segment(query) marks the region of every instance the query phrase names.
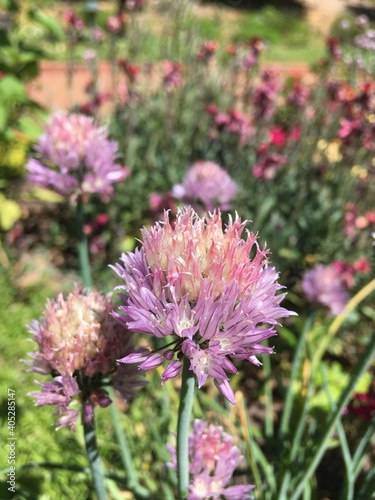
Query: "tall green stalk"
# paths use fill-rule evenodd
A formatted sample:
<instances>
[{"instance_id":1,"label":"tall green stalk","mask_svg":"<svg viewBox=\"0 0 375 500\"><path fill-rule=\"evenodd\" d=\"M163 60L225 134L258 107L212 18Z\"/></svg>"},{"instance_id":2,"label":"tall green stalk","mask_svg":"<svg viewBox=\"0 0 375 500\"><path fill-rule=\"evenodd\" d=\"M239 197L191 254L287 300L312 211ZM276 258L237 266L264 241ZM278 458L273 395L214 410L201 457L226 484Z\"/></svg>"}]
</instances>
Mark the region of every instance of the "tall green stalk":
<instances>
[{"instance_id":1,"label":"tall green stalk","mask_svg":"<svg viewBox=\"0 0 375 500\"><path fill-rule=\"evenodd\" d=\"M84 233L83 229L84 223L84 211L82 199L81 200L80 196L77 202L76 213L77 239L77 247L79 259L81 273L83 281L85 287L91 288L92 286L91 272L89 258L88 242L87 237Z\"/></svg>"},{"instance_id":2,"label":"tall green stalk","mask_svg":"<svg viewBox=\"0 0 375 500\"><path fill-rule=\"evenodd\" d=\"M190 360L184 357L183 366L181 388L181 392L179 408L177 430L177 464L178 486L178 499L183 500L187 497L189 482L189 450L188 446L191 414L193 405L195 384L195 376L193 372L189 370Z\"/></svg>"},{"instance_id":3,"label":"tall green stalk","mask_svg":"<svg viewBox=\"0 0 375 500\"><path fill-rule=\"evenodd\" d=\"M120 421L120 416L116 406L115 397L113 388L109 388L108 392L113 403L110 406L110 411L112 423L117 441L119 445L121 458L126 474L127 480L127 485L130 490L134 492L136 498L145 499L149 498L149 492L142 486L139 483L136 471L133 463L131 454L128 445L126 437L122 429Z\"/></svg>"},{"instance_id":4,"label":"tall green stalk","mask_svg":"<svg viewBox=\"0 0 375 500\"><path fill-rule=\"evenodd\" d=\"M83 424L85 445L88 458L92 475L93 482L97 497L98 500L106 500L107 496L105 484L104 475L101 465L99 454L97 446L95 427L94 420L89 423L85 422L84 415L82 419Z\"/></svg>"}]
</instances>

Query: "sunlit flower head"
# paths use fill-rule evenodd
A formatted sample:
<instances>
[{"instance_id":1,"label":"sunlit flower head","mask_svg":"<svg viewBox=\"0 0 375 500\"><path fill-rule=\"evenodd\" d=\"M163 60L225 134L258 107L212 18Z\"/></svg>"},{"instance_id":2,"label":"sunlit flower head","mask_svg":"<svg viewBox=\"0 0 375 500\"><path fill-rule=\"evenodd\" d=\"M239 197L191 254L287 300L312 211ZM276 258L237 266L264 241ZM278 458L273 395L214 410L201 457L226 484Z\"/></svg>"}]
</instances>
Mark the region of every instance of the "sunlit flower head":
<instances>
[{"instance_id":1,"label":"sunlit flower head","mask_svg":"<svg viewBox=\"0 0 375 500\"><path fill-rule=\"evenodd\" d=\"M26 361L33 372L52 376L54 380L40 384L42 391L29 394L35 398L36 406L56 404L59 427L69 426L73 428L79 413L73 400L76 395L83 408L84 418L91 421L94 405L105 407L109 405L111 401L104 387L107 380L127 398L133 395L134 389L144 383L136 377L136 370L127 370L125 365L117 366L116 359L132 351L132 335L110 315L114 308L109 295L103 296L95 291L85 291L76 285L74 289L65 299L61 293L53 300L47 301L43 315L38 321L34 320L29 326L29 330L38 346L37 350L29 354L33 361Z\"/></svg>"},{"instance_id":2,"label":"sunlit flower head","mask_svg":"<svg viewBox=\"0 0 375 500\"><path fill-rule=\"evenodd\" d=\"M206 161L198 161L191 166L182 184L178 184L173 187L172 194L175 198L190 204L197 210L203 209L211 212L215 208L219 208L222 210L228 210L232 207L230 203L238 190L237 186L226 171L218 165L212 162Z\"/></svg>"},{"instance_id":3,"label":"sunlit flower head","mask_svg":"<svg viewBox=\"0 0 375 500\"><path fill-rule=\"evenodd\" d=\"M115 317L131 330L150 334L168 340L168 347L153 353L145 348L120 360L127 363L138 363L141 369L150 369L159 366L165 361L169 364L161 377L163 382L178 375L182 368L181 358L185 357L190 360L190 368L197 377L199 388L212 376L219 390L230 402L235 403L234 395L228 381L227 373L237 373L236 369L231 360L237 359L246 360L259 365L256 354L269 354L273 352L273 348L262 346L260 342L274 335L278 319L293 314L279 305L286 294L275 295L282 288L277 282L278 274L274 268L268 266L267 250L259 248L256 235L248 231L246 240L242 238L246 223L241 222L240 218L231 219L223 231L220 210L201 218L190 207L178 211L173 227L169 219L169 214L165 212L164 221L142 231L143 247L132 253L122 254L122 263L113 267L126 284L122 287L128 293L122 296L124 303Z\"/></svg>"},{"instance_id":4,"label":"sunlit flower head","mask_svg":"<svg viewBox=\"0 0 375 500\"><path fill-rule=\"evenodd\" d=\"M317 302L329 308L331 314L335 315L342 312L349 299L349 296L347 288L345 284L343 275L335 265L326 265L318 264L312 269L306 272L302 281L302 288L308 299L311 301Z\"/></svg>"},{"instance_id":5,"label":"sunlit flower head","mask_svg":"<svg viewBox=\"0 0 375 500\"><path fill-rule=\"evenodd\" d=\"M243 500L251 498L248 494L255 486L247 484L228 486L228 484L231 480L234 472L242 458L239 448L234 445L233 439L229 434L225 433L221 426L210 425L206 422L202 420L196 419L193 424L193 428L189 438L189 464L190 480L188 500L218 500L223 498L233 500ZM169 446L172 460L169 466L176 468L176 451L174 447Z\"/></svg>"},{"instance_id":6,"label":"sunlit flower head","mask_svg":"<svg viewBox=\"0 0 375 500\"><path fill-rule=\"evenodd\" d=\"M38 141L35 158L30 158L26 166L29 180L40 186L54 191L63 196L75 197L81 195L89 195L97 192L103 199L107 199L113 193L113 184L124 180L129 174L129 169L115 162L118 156L116 142L108 139L107 131L103 128L96 125L93 118L82 114L69 114L63 111L59 111L52 115L43 134Z\"/></svg>"}]
</instances>

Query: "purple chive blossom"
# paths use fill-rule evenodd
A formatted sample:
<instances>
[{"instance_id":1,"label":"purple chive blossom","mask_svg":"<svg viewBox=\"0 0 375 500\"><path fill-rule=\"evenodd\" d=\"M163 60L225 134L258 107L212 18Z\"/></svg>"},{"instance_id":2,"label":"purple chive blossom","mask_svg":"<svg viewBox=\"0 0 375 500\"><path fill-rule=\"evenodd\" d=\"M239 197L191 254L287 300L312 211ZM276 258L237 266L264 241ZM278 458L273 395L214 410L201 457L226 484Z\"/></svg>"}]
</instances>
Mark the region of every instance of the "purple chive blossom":
<instances>
[{"instance_id":1,"label":"purple chive blossom","mask_svg":"<svg viewBox=\"0 0 375 500\"><path fill-rule=\"evenodd\" d=\"M228 173L215 163L207 161L200 161L193 164L190 168L182 184L178 184L173 187L172 194L175 198L181 200L185 203L189 203L198 210L202 208L207 211L213 211L215 207L224 210L229 210L231 207L230 203L238 190L237 186Z\"/></svg>"},{"instance_id":2,"label":"purple chive blossom","mask_svg":"<svg viewBox=\"0 0 375 500\"><path fill-rule=\"evenodd\" d=\"M58 417L57 423L59 428L68 426L74 429L81 407L86 421L92 421L94 406L106 407L112 402L104 387L109 383L127 399L133 395L136 388L145 383L136 376L140 374L135 367L124 365L117 366L116 359L132 351L131 335L127 335L124 327L114 320L110 313L113 311L113 306L109 295L103 296L94 291L86 292L76 286L66 299L61 294L55 299L47 302L43 316L30 324L29 329L38 345L37 350L29 354L33 360L24 362L31 367L30 371L52 376L52 381L38 383L42 389L29 394L35 398L35 406L54 405L57 411L54 415Z\"/></svg>"},{"instance_id":3,"label":"purple chive blossom","mask_svg":"<svg viewBox=\"0 0 375 500\"><path fill-rule=\"evenodd\" d=\"M231 480L234 472L242 458L240 451L233 443L233 438L228 434L224 432L221 426L210 425L205 421L196 419L193 423L193 428L192 432L189 436L189 446L190 480L188 500L218 500L222 499L233 500L243 500L253 498L248 493L252 490L254 486L249 484L228 486L228 484ZM172 460L169 465L176 470L176 451L174 447L169 446Z\"/></svg>"},{"instance_id":4,"label":"purple chive blossom","mask_svg":"<svg viewBox=\"0 0 375 500\"><path fill-rule=\"evenodd\" d=\"M247 360L260 366L257 355L274 353L272 348L263 346L260 342L276 334L278 319L295 314L279 306L285 294L276 294L283 287L277 283L278 274L274 268L268 266L267 250L259 248L256 235L248 231L246 240L241 238L245 225L237 215L233 222L232 218L223 232L220 210L200 218L190 206L178 211L176 220L172 226L166 211L163 223L158 223L150 229L142 229L143 247L122 256L122 263L113 267L126 284L121 287L127 293L121 296L124 304L114 316L129 329L166 339L167 346L157 352L151 352L144 348L121 359L125 363L136 363L144 371L167 363L166 369L162 375L162 383L178 375L182 368L182 357L190 359L190 368L196 376L200 388L212 376L220 392L232 403L236 402L228 380L228 373L238 373L231 360Z\"/></svg>"},{"instance_id":5,"label":"purple chive blossom","mask_svg":"<svg viewBox=\"0 0 375 500\"><path fill-rule=\"evenodd\" d=\"M129 169L115 162L118 157L117 142L108 140L108 135L105 129L96 125L92 117L79 114L68 114L63 111L59 111L50 118L44 134L39 138L36 148L35 158L30 158L26 166L29 180L44 188L50 189L63 196L68 196L74 199L78 196L98 193L103 200L108 200L113 192L113 184L124 180L129 174Z\"/></svg>"},{"instance_id":6,"label":"purple chive blossom","mask_svg":"<svg viewBox=\"0 0 375 500\"><path fill-rule=\"evenodd\" d=\"M335 266L318 264L316 267L306 272L302 281L302 288L308 299L311 301L317 302L329 308L332 315L340 314L344 309L349 299L349 294L343 276Z\"/></svg>"}]
</instances>

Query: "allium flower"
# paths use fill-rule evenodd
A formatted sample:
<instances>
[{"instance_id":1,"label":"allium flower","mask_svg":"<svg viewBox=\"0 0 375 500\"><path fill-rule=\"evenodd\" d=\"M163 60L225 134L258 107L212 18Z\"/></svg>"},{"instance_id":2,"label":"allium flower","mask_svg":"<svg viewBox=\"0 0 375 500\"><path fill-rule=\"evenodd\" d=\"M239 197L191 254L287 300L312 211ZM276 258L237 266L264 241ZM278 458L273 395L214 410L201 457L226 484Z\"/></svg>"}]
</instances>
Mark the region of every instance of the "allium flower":
<instances>
[{"instance_id":1,"label":"allium flower","mask_svg":"<svg viewBox=\"0 0 375 500\"><path fill-rule=\"evenodd\" d=\"M216 207L222 210L229 210L231 207L230 203L238 190L237 186L228 173L215 163L207 161L198 161L191 166L182 184L175 185L172 190L172 195L177 199L181 200L185 203L189 203L197 209L204 208L204 210L211 211Z\"/></svg>"},{"instance_id":2,"label":"allium flower","mask_svg":"<svg viewBox=\"0 0 375 500\"><path fill-rule=\"evenodd\" d=\"M137 371L123 364L117 367L116 359L132 351L131 335L110 314L114 309L109 295L103 296L95 291L85 291L76 286L66 299L61 294L55 299L47 302L43 316L38 321L34 320L29 326L29 331L34 335L34 339L38 345L38 350L29 354L33 360L24 362L32 367L30 371L45 375L52 375L52 381L39 384L42 391L29 393L35 398L35 406L56 405L58 420L58 428L66 426L74 427L79 413L76 399L81 403L84 417L88 422L92 419L94 406L98 405L102 407L108 406L112 402L104 388L109 383L119 390L126 399L132 395L136 387L145 383L136 377Z\"/></svg>"},{"instance_id":3,"label":"allium flower","mask_svg":"<svg viewBox=\"0 0 375 500\"><path fill-rule=\"evenodd\" d=\"M227 486L230 481L237 466L242 458L240 451L233 443L233 438L228 434L224 432L221 426L210 425L205 421L196 419L193 424L193 428L192 432L189 436L189 457L191 482L189 486L188 500L219 500L223 498L233 500L243 500L251 498L248 494L255 486L247 484L243 485ZM170 445L169 450L173 461L169 465L176 469L176 450Z\"/></svg>"},{"instance_id":4,"label":"allium flower","mask_svg":"<svg viewBox=\"0 0 375 500\"><path fill-rule=\"evenodd\" d=\"M315 301L329 308L333 315L340 314L343 310L349 299L349 294L342 275L335 265L326 265L318 264L316 267L306 272L302 281L302 288L307 297L311 301Z\"/></svg>"},{"instance_id":5,"label":"allium flower","mask_svg":"<svg viewBox=\"0 0 375 500\"><path fill-rule=\"evenodd\" d=\"M247 240L241 238L245 225L237 215L233 222L232 218L223 232L220 210L201 218L190 207L178 211L173 227L166 212L163 222L142 230L143 248L121 256L122 264L118 264L113 268L125 282L123 287L128 294L122 296L125 304L115 316L122 323L132 330L153 335L168 341L164 352L151 352L144 348L119 360L126 363L138 363L141 369L148 370L161 365L165 360L168 364L162 376L162 383L181 373L183 356L190 360L190 369L196 376L200 388L209 376L213 378L218 389L231 403L235 403L234 394L229 384L227 373L238 373L230 359L247 360L260 366L256 354L272 354L274 349L260 345L261 341L274 335L278 319L294 314L279 306L285 294L275 295L281 287L277 282L278 275L274 268L268 267L267 250L259 248L256 235L247 231Z\"/></svg>"},{"instance_id":6,"label":"allium flower","mask_svg":"<svg viewBox=\"0 0 375 500\"><path fill-rule=\"evenodd\" d=\"M116 163L117 154L117 142L109 140L106 130L97 126L92 118L81 114L67 114L64 110L54 114L47 125L45 132L39 139L36 149L36 158L31 158L26 165L28 172L28 179L42 187L52 190L63 196L69 196L73 198L82 194L87 195L98 193L103 199L107 199L113 192L113 183L124 180L129 174L129 169Z\"/></svg>"}]
</instances>

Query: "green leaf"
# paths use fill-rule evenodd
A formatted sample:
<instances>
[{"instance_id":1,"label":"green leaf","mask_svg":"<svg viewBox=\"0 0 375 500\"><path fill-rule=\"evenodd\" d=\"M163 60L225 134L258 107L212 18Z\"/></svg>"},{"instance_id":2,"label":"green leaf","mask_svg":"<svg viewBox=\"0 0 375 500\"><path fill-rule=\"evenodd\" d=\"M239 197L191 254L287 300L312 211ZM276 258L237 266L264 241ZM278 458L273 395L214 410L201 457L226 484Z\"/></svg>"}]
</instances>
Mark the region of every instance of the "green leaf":
<instances>
[{"instance_id":1,"label":"green leaf","mask_svg":"<svg viewBox=\"0 0 375 500\"><path fill-rule=\"evenodd\" d=\"M8 121L9 111L4 106L0 104L0 132L4 132L6 128Z\"/></svg>"},{"instance_id":2,"label":"green leaf","mask_svg":"<svg viewBox=\"0 0 375 500\"><path fill-rule=\"evenodd\" d=\"M26 102L28 99L26 92L25 87L21 80L11 75L5 75L0 81L0 100L8 105L15 104L15 101L22 102Z\"/></svg>"},{"instance_id":3,"label":"green leaf","mask_svg":"<svg viewBox=\"0 0 375 500\"><path fill-rule=\"evenodd\" d=\"M10 230L20 217L22 213L21 208L18 203L12 200L6 199L4 195L0 194L0 230L6 231Z\"/></svg>"},{"instance_id":4,"label":"green leaf","mask_svg":"<svg viewBox=\"0 0 375 500\"><path fill-rule=\"evenodd\" d=\"M33 141L36 141L43 131L43 128L34 120L30 117L24 116L19 119L18 124L19 129L25 134Z\"/></svg>"},{"instance_id":5,"label":"green leaf","mask_svg":"<svg viewBox=\"0 0 375 500\"><path fill-rule=\"evenodd\" d=\"M45 28L59 40L64 40L65 34L63 29L58 21L53 17L46 14L42 11L34 8L31 8L28 13L31 20L35 21Z\"/></svg>"}]
</instances>

